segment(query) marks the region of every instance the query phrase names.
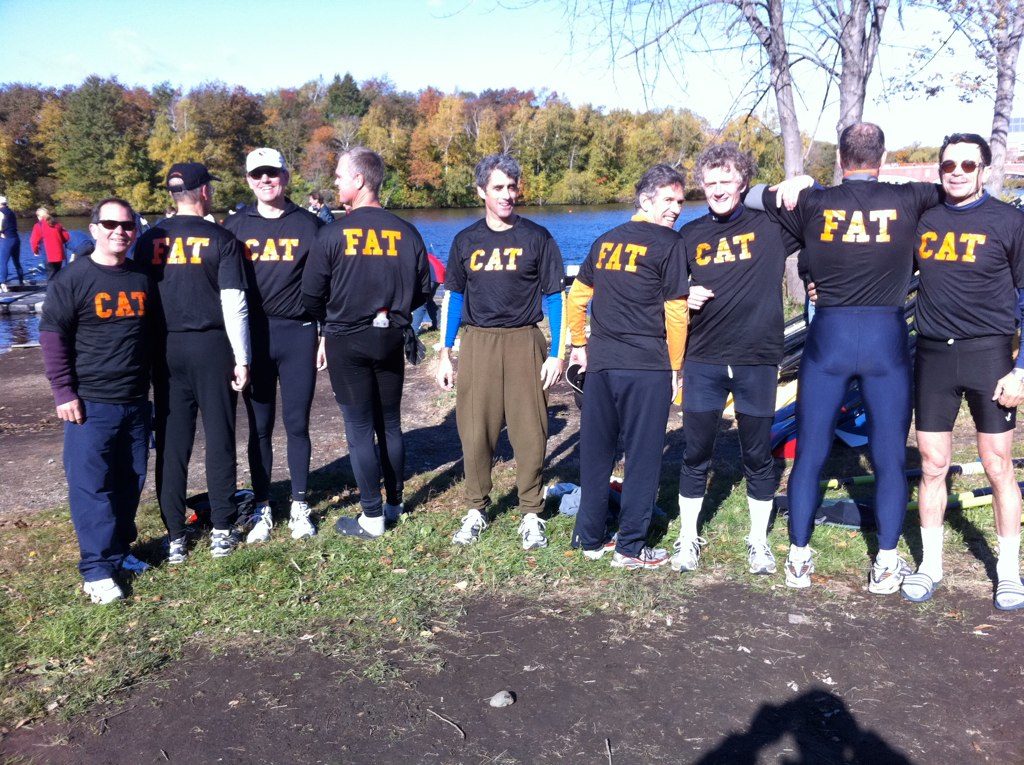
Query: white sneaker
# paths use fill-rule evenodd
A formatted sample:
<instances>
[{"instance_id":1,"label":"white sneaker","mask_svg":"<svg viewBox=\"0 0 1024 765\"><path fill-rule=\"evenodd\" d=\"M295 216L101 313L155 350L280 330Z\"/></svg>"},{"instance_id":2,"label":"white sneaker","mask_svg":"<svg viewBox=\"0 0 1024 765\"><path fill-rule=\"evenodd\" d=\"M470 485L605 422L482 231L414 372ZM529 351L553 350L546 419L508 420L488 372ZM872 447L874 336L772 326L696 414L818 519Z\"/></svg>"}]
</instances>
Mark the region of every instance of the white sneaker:
<instances>
[{"instance_id":1,"label":"white sneaker","mask_svg":"<svg viewBox=\"0 0 1024 765\"><path fill-rule=\"evenodd\" d=\"M631 557L615 551L610 565L615 568L638 569L644 570L658 568L669 562L669 556L666 550L659 548L651 548L645 545L637 557Z\"/></svg>"},{"instance_id":2,"label":"white sneaker","mask_svg":"<svg viewBox=\"0 0 1024 765\"><path fill-rule=\"evenodd\" d=\"M880 566L877 562L873 563L869 576L868 589L872 594L892 594L899 591L905 576L911 574L913 570L905 560L897 556L895 565L890 568Z\"/></svg>"},{"instance_id":3,"label":"white sneaker","mask_svg":"<svg viewBox=\"0 0 1024 765\"><path fill-rule=\"evenodd\" d=\"M111 578L107 578L99 580L84 582L83 587L84 592L88 595L93 603L100 604L107 604L124 598L124 593L118 584Z\"/></svg>"},{"instance_id":4,"label":"white sneaker","mask_svg":"<svg viewBox=\"0 0 1024 765\"><path fill-rule=\"evenodd\" d=\"M184 535L179 538L168 541L168 557L167 562L172 565L180 564L184 562L188 556L187 537Z\"/></svg>"},{"instance_id":5,"label":"white sneaker","mask_svg":"<svg viewBox=\"0 0 1024 765\"><path fill-rule=\"evenodd\" d=\"M273 523L271 507L266 502L257 506L247 521L252 526L246 537L246 543L251 544L265 542L269 540Z\"/></svg>"},{"instance_id":6,"label":"white sneaker","mask_svg":"<svg viewBox=\"0 0 1024 765\"><path fill-rule=\"evenodd\" d=\"M774 574L777 570L777 566L776 561L769 544L765 541L760 541L753 543L748 538L746 541L747 547L749 570L750 574L763 575Z\"/></svg>"},{"instance_id":7,"label":"white sneaker","mask_svg":"<svg viewBox=\"0 0 1024 765\"><path fill-rule=\"evenodd\" d=\"M538 517L536 513L526 513L517 529L521 539L523 550L528 550L542 548L546 547L548 543L545 532L546 522Z\"/></svg>"},{"instance_id":8,"label":"white sneaker","mask_svg":"<svg viewBox=\"0 0 1024 765\"><path fill-rule=\"evenodd\" d=\"M701 547L707 545L707 540L702 537L685 538L681 536L673 545L674 553L671 558L670 564L673 571L680 572L694 571L698 566L701 553Z\"/></svg>"},{"instance_id":9,"label":"white sneaker","mask_svg":"<svg viewBox=\"0 0 1024 765\"><path fill-rule=\"evenodd\" d=\"M392 505L385 502L383 506L383 512L385 523L390 526L396 525L404 511L404 503L400 503L396 505Z\"/></svg>"},{"instance_id":10,"label":"white sneaker","mask_svg":"<svg viewBox=\"0 0 1024 765\"><path fill-rule=\"evenodd\" d=\"M291 538L296 539L311 537L316 535L317 531L310 519L310 508L306 502L292 500L288 525L291 531Z\"/></svg>"},{"instance_id":11,"label":"white sneaker","mask_svg":"<svg viewBox=\"0 0 1024 765\"><path fill-rule=\"evenodd\" d=\"M454 544L468 545L478 541L482 532L486 529L488 525L485 517L481 511L477 509L471 509L462 517L460 529L453 536L452 540Z\"/></svg>"},{"instance_id":12,"label":"white sneaker","mask_svg":"<svg viewBox=\"0 0 1024 765\"><path fill-rule=\"evenodd\" d=\"M811 575L814 571L814 566L812 558L808 557L805 561L798 563L794 561L791 557L787 557L785 567L787 587L799 589L807 588L811 586Z\"/></svg>"}]
</instances>

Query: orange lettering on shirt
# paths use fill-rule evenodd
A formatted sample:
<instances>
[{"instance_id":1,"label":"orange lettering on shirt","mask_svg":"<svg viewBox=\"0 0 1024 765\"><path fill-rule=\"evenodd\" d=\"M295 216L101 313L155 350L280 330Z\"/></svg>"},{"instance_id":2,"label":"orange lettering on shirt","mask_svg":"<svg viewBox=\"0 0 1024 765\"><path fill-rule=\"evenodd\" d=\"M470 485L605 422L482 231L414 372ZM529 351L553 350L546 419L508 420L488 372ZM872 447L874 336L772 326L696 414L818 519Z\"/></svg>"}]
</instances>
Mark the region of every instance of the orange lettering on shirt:
<instances>
[{"instance_id":1,"label":"orange lettering on shirt","mask_svg":"<svg viewBox=\"0 0 1024 765\"><path fill-rule=\"evenodd\" d=\"M130 293L132 298L135 302L137 307L137 316L145 316L145 309L146 293L141 291L134 291Z\"/></svg>"},{"instance_id":2,"label":"orange lettering on shirt","mask_svg":"<svg viewBox=\"0 0 1024 765\"><path fill-rule=\"evenodd\" d=\"M116 311L116 316L121 318L134 316L135 312L133 309L128 296L122 290L118 294L118 303Z\"/></svg>"},{"instance_id":3,"label":"orange lettering on shirt","mask_svg":"<svg viewBox=\"0 0 1024 765\"><path fill-rule=\"evenodd\" d=\"M109 319L113 314L113 310L105 306L104 307L104 302L108 302L112 299L108 292L100 292L95 295L94 302L95 312L98 317L102 319Z\"/></svg>"}]
</instances>

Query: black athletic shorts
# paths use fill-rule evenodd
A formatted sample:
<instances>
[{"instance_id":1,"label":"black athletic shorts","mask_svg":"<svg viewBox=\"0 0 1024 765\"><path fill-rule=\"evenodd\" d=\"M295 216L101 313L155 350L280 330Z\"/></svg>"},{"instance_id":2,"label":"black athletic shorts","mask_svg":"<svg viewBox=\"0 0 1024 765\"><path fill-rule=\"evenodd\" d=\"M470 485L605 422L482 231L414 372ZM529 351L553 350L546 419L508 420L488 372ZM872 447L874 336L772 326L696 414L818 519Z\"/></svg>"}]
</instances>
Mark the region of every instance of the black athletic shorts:
<instances>
[{"instance_id":1,"label":"black athletic shorts","mask_svg":"<svg viewBox=\"0 0 1024 765\"><path fill-rule=\"evenodd\" d=\"M916 347L915 370L915 428L927 432L952 432L962 401L965 397L978 432L996 434L1014 430L1017 410L1004 407L992 400L997 381L1013 369L1012 348L1012 336L993 336L966 340L932 340L918 337Z\"/></svg>"},{"instance_id":2,"label":"black athletic shorts","mask_svg":"<svg viewBox=\"0 0 1024 765\"><path fill-rule=\"evenodd\" d=\"M723 411L729 392L734 396L734 408L737 413L759 417L773 417L775 413L778 367L772 364L754 365L737 365L715 364L686 360L683 367L683 411L693 413Z\"/></svg>"}]
</instances>

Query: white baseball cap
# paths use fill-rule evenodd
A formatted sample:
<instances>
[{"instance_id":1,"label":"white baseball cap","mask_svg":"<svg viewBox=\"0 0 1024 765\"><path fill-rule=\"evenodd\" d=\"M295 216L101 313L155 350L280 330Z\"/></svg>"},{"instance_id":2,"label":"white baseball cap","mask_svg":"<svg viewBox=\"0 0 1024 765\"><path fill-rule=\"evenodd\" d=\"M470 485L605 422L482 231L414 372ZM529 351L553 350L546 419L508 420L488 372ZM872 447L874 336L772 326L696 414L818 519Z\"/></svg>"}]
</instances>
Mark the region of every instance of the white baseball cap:
<instances>
[{"instance_id":1,"label":"white baseball cap","mask_svg":"<svg viewBox=\"0 0 1024 765\"><path fill-rule=\"evenodd\" d=\"M286 170L286 164L282 154L277 150L270 148L258 148L247 154L246 165L246 173L249 173L258 168L268 167Z\"/></svg>"},{"instance_id":2,"label":"white baseball cap","mask_svg":"<svg viewBox=\"0 0 1024 765\"><path fill-rule=\"evenodd\" d=\"M5 205L9 202L6 196L0 196L0 205Z\"/></svg>"}]
</instances>

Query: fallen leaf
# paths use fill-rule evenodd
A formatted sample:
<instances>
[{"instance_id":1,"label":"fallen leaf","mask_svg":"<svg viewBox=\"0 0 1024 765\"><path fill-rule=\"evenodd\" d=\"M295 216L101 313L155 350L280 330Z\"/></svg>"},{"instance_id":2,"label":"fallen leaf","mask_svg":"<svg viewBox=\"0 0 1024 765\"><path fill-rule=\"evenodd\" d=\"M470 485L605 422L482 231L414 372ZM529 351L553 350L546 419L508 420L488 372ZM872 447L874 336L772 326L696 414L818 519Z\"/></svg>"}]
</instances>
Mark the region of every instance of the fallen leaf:
<instances>
[{"instance_id":1,"label":"fallen leaf","mask_svg":"<svg viewBox=\"0 0 1024 765\"><path fill-rule=\"evenodd\" d=\"M454 584L454 587L459 590L466 590L468 587L468 581L462 580Z\"/></svg>"}]
</instances>

